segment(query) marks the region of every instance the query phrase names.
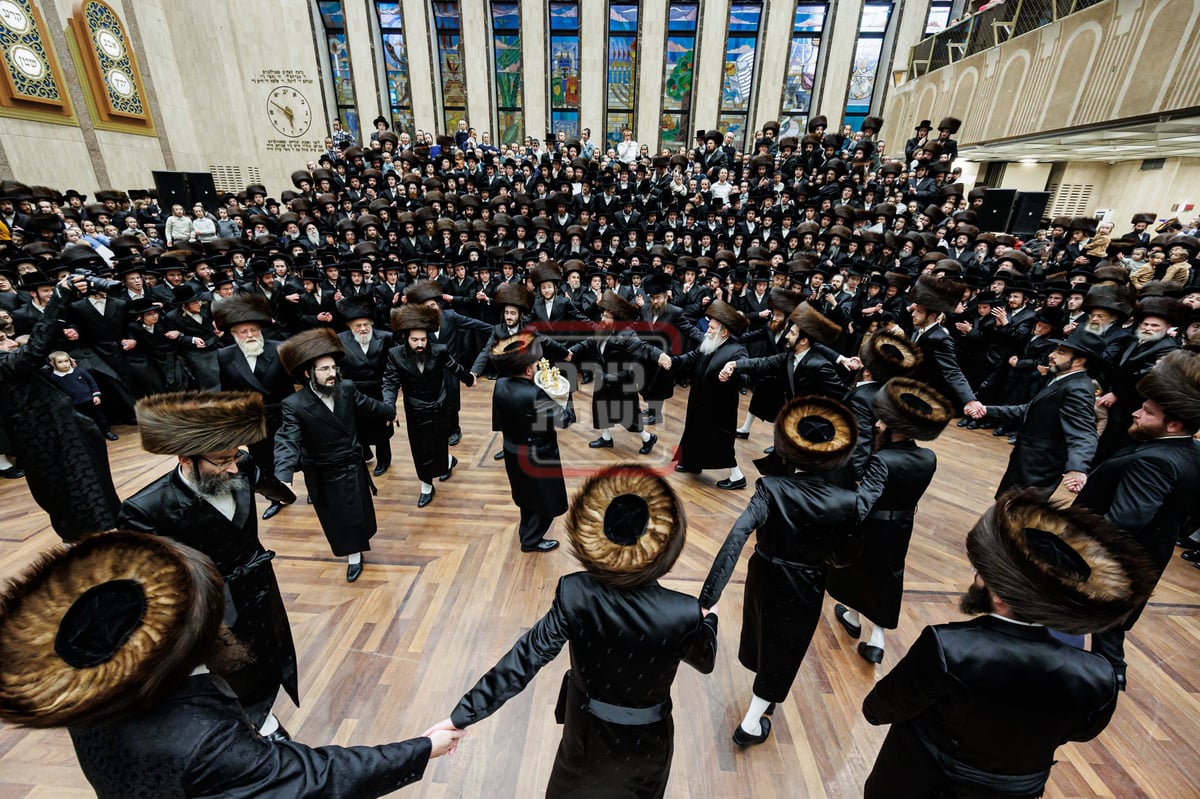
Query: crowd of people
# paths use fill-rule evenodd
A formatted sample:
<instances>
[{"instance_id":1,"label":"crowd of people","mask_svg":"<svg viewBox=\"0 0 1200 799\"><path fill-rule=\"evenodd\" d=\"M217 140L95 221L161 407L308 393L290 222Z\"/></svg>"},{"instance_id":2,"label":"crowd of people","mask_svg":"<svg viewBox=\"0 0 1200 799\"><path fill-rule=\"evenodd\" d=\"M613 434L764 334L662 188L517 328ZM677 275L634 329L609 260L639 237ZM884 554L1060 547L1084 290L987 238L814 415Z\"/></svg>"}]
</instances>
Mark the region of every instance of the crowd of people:
<instances>
[{"instance_id":1,"label":"crowd of people","mask_svg":"<svg viewBox=\"0 0 1200 799\"><path fill-rule=\"evenodd\" d=\"M985 190L956 183L957 119L918 122L900 160L887 160L875 116L838 134L817 114L803 138L779 137L779 123L767 123L744 155L719 131L700 131L695 147L652 154L628 135L605 153L584 137L498 149L464 123L455 136L394 134L382 117L364 148L342 129L277 199L262 185L165 215L153 190L80 193L0 181L0 477L22 478L68 548L46 563L73 586L87 568L106 595L61 622L81 637L97 626L112 636L90 651L61 656L46 684L119 656L132 662L125 687L160 669L163 685L123 704L81 692L78 711L39 721L37 700L0 690L0 718L70 728L87 775L113 795L127 795L121 772L100 774L120 738L143 738L202 703L211 714L191 727L210 757L248 760L243 791L321 792L345 770L351 795L375 795L420 777L427 757L453 750L464 728L497 711L570 641L573 662L559 701L564 730L549 795L662 796L673 748L669 692L679 661L713 670L718 600L753 534L738 660L755 675L753 693L732 740L743 749L768 740L774 706L787 698L830 593L836 620L868 663L880 664L902 608L905 560L919 500L937 476L931 441L950 424L1007 437L1014 448L993 505L966 537L977 576L961 607L978 620L929 628L863 703L870 722L893 725L865 790L869 797L938 795L950 785L1010 796L1040 796L1058 745L1100 734L1128 683L1123 641L1175 551L1197 525L1192 486L1200 482L1200 239L1176 220L1139 212L1117 236L1113 220L1055 217L1030 241L978 227ZM295 502L297 471L331 548L355 583L376 530L373 480L392 468L391 437L403 423L423 509L455 472L461 391L487 379L522 552L551 552L559 543L545 536L559 515L586 572L562 578L551 609L427 736L367 754L295 745L270 709L281 686L298 703L296 654L269 551L258 541L255 491L267 499L264 521ZM685 475L720 469L715 490L753 491L696 599L657 586L682 549L686 517L670 484L637 464L656 449L667 404L687 389L673 468ZM220 612L156 621L192 638L172 662L128 656L139 592L104 555L108 550L178 572L176 591L209 595L223 581L226 629L216 634ZM578 422L573 393L590 392L591 449L625 449L611 428L630 432L636 456L591 478L569 499L555 431ZM173 470L122 502L113 488L105 443L115 424L137 424L145 450L179 458ZM775 429L750 482L735 454L757 419ZM171 754L186 794L213 786L182 750ZM1060 485L1076 496L1070 509L1049 500ZM632 659L642 663L636 686L619 676ZM43 590L33 578L11 589L17 597ZM226 749L213 737L232 725L240 730ZM1183 554L1200 567L1200 543Z\"/></svg>"}]
</instances>

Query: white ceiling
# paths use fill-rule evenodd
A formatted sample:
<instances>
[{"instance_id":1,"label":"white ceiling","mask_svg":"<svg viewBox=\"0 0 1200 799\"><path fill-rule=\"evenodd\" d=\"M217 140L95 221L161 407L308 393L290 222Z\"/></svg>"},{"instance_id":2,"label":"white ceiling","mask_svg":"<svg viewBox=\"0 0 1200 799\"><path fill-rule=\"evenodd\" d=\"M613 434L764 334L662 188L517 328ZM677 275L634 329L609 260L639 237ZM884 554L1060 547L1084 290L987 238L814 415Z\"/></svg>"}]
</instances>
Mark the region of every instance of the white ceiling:
<instances>
[{"instance_id":1,"label":"white ceiling","mask_svg":"<svg viewBox=\"0 0 1200 799\"><path fill-rule=\"evenodd\" d=\"M1152 120L1123 126L1056 132L989 143L960 147L959 157L971 161L1008 161L1036 160L1041 162L1092 161L1109 162L1173 157L1200 158L1200 115L1180 118Z\"/></svg>"}]
</instances>

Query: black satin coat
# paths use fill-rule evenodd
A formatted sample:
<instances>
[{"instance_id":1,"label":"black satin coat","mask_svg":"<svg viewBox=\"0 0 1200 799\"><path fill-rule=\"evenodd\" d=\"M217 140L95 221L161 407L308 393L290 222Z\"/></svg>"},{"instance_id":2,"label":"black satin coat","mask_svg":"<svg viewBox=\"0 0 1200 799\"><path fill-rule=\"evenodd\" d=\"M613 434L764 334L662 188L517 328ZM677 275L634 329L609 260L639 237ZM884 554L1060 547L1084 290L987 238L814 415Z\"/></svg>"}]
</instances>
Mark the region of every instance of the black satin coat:
<instances>
[{"instance_id":1,"label":"black satin coat","mask_svg":"<svg viewBox=\"0 0 1200 799\"><path fill-rule=\"evenodd\" d=\"M576 420L572 402L568 400L566 407L561 407L530 380L523 377L505 377L496 382L492 402L492 430L502 432L505 469L510 483L512 500L519 508L532 510L548 519L566 513L568 502L556 432L557 428L565 429Z\"/></svg>"},{"instance_id":2,"label":"black satin coat","mask_svg":"<svg viewBox=\"0 0 1200 799\"><path fill-rule=\"evenodd\" d=\"M923 360L910 376L914 379L928 384L954 403L956 410L960 412L965 404L976 398L959 365L954 340L942 325L935 325L922 334L915 344L922 352Z\"/></svg>"},{"instance_id":3,"label":"black satin coat","mask_svg":"<svg viewBox=\"0 0 1200 799\"><path fill-rule=\"evenodd\" d=\"M913 531L913 518L884 519L868 517L858 527L862 547L860 556L848 567L831 569L827 583L827 591L832 597L863 614L873 623L888 629L896 629L903 592L905 559ZM874 460L886 468L884 490L872 508L871 515L887 512L915 512L919 501L933 478L937 463L936 455L932 450L919 447L914 440L887 443L876 455Z\"/></svg>"},{"instance_id":4,"label":"black satin coat","mask_svg":"<svg viewBox=\"0 0 1200 799\"><path fill-rule=\"evenodd\" d=\"M269 799L369 799L386 795L422 778L432 748L426 737L376 746L334 746L310 747L296 742L270 743L256 733L230 690L221 679L203 673L189 677L172 695L148 712L122 720L69 730L80 766L100 799L182 799L186 797L219 797Z\"/></svg>"},{"instance_id":5,"label":"black satin coat","mask_svg":"<svg viewBox=\"0 0 1200 799\"><path fill-rule=\"evenodd\" d=\"M391 348L387 354L387 364L383 379L382 400L385 405L394 408L401 393L408 439L418 478L427 484L448 471L449 457L448 437L450 433L447 384L450 379L472 385L474 378L451 356L445 345L429 344L428 361L422 373L405 343Z\"/></svg>"},{"instance_id":6,"label":"black satin coat","mask_svg":"<svg viewBox=\"0 0 1200 799\"><path fill-rule=\"evenodd\" d=\"M570 348L572 363L578 369L592 372L595 376L591 405L593 425L594 429L607 429L618 424L631 432L640 432L642 428L641 412L638 395L646 380L646 365L656 362L663 351L643 341L629 328L608 337L602 350L598 339L594 337L582 340Z\"/></svg>"},{"instance_id":7,"label":"black satin coat","mask_svg":"<svg viewBox=\"0 0 1200 799\"><path fill-rule=\"evenodd\" d=\"M671 687L681 660L706 674L714 670L717 641L717 615L702 616L698 600L654 583L634 589L609 588L585 571L561 577L550 611L523 635L506 655L466 693L450 717L459 728L484 720L525 688L535 675L569 643L571 670L563 734L546 794L550 797L662 797L665 791L673 749L673 723L670 712ZM628 708L646 708L666 703L665 718L647 725L621 725L602 720L586 710L589 698Z\"/></svg>"},{"instance_id":8,"label":"black satin coat","mask_svg":"<svg viewBox=\"0 0 1200 799\"><path fill-rule=\"evenodd\" d=\"M297 659L287 614L270 560L259 560L265 551L258 535L255 499L249 487L234 488L235 514L231 521L188 487L175 468L122 503L118 527L166 536L209 555L221 573L226 585L226 622L237 639L248 647L254 661L237 673L223 674L243 704L260 725L265 718L261 705L268 711L280 685L298 706Z\"/></svg>"},{"instance_id":9,"label":"black satin coat","mask_svg":"<svg viewBox=\"0 0 1200 799\"><path fill-rule=\"evenodd\" d=\"M1046 628L1020 625L987 615L969 621L926 627L902 660L876 685L863 701L863 714L873 725L892 724L865 787L865 799L914 799L945 796L994 797L996 793L961 791L941 794L949 786L942 770L916 735L918 729L941 751L972 767L996 774L1031 774L1051 767L1057 747L1069 741L1087 741L1097 736L1108 723L1116 707L1118 693L1113 667L1101 656L1076 649L1053 638Z\"/></svg>"},{"instance_id":10,"label":"black satin coat","mask_svg":"<svg viewBox=\"0 0 1200 799\"><path fill-rule=\"evenodd\" d=\"M884 468L870 465L858 493L835 486L823 474L809 473L764 477L756 481L755 493L747 507L734 524L712 566L699 597L703 608L716 605L738 562L738 557L752 532L758 537L747 571L739 661L755 674L754 695L779 703L786 698L819 622L830 556L843 535L864 517L883 489Z\"/></svg>"},{"instance_id":11,"label":"black satin coat","mask_svg":"<svg viewBox=\"0 0 1200 799\"><path fill-rule=\"evenodd\" d=\"M745 346L728 338L712 354L704 355L698 348L680 356L674 356L672 369L688 377L691 382L683 431L679 445L680 464L691 470L729 468L736 465L735 442L734 433L738 425L739 383L735 380L720 382L719 373L726 363L747 357Z\"/></svg>"}]
</instances>

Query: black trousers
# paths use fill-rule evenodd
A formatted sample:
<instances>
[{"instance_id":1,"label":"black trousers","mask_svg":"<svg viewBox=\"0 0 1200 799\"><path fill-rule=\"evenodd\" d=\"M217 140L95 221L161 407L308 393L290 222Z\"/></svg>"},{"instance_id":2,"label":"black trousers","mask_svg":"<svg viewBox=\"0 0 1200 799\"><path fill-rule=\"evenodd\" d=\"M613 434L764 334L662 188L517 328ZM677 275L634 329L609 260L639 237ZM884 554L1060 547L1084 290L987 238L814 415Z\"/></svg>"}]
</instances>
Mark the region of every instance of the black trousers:
<instances>
[{"instance_id":1,"label":"black trousers","mask_svg":"<svg viewBox=\"0 0 1200 799\"><path fill-rule=\"evenodd\" d=\"M525 548L533 547L541 541L553 522L554 517L542 515L536 511L522 508L518 532L521 546Z\"/></svg>"},{"instance_id":2,"label":"black trousers","mask_svg":"<svg viewBox=\"0 0 1200 799\"><path fill-rule=\"evenodd\" d=\"M1104 656L1120 673L1126 668L1124 647L1125 631L1119 628L1092 634L1091 652Z\"/></svg>"}]
</instances>

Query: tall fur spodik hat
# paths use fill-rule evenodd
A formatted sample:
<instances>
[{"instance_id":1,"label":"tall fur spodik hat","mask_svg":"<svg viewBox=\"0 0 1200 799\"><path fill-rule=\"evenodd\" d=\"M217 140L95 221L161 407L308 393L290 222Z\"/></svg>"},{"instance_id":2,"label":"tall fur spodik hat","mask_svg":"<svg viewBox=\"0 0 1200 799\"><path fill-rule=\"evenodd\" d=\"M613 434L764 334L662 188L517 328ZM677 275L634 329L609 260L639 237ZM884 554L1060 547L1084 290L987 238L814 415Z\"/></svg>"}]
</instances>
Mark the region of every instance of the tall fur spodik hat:
<instances>
[{"instance_id":1,"label":"tall fur spodik hat","mask_svg":"<svg viewBox=\"0 0 1200 799\"><path fill-rule=\"evenodd\" d=\"M1038 624L1066 633L1079 635L1111 629L1121 624L1148 599L1157 581L1157 571L1139 544L1099 515L1038 498L1035 490L1007 492L979 519L967 536L967 556L989 589L1006 602L1020 621Z\"/></svg>"},{"instance_id":2,"label":"tall fur spodik hat","mask_svg":"<svg viewBox=\"0 0 1200 799\"><path fill-rule=\"evenodd\" d=\"M196 456L212 452L224 452L262 440L268 435L262 395L257 392L231 392L180 392L152 395L137 401L135 408L142 448L151 453L178 456Z\"/></svg>"},{"instance_id":3,"label":"tall fur spodik hat","mask_svg":"<svg viewBox=\"0 0 1200 799\"><path fill-rule=\"evenodd\" d=\"M922 274L909 290L908 298L910 302L920 305L934 312L953 314L963 300L967 287L965 283L947 278L940 278L930 275Z\"/></svg>"},{"instance_id":4,"label":"tall fur spodik hat","mask_svg":"<svg viewBox=\"0 0 1200 799\"><path fill-rule=\"evenodd\" d=\"M715 300L706 307L705 315L716 320L726 327L733 336L741 336L749 326L749 322L745 315L728 303L722 300Z\"/></svg>"},{"instance_id":5,"label":"tall fur spodik hat","mask_svg":"<svg viewBox=\"0 0 1200 799\"><path fill-rule=\"evenodd\" d=\"M0 592L0 720L29 727L77 726L107 721L153 707L205 659L215 639L224 613L224 583L210 558L165 536L116 531L90 536L71 546L60 546L48 551Z\"/></svg>"},{"instance_id":6,"label":"tall fur spodik hat","mask_svg":"<svg viewBox=\"0 0 1200 799\"><path fill-rule=\"evenodd\" d=\"M1137 390L1142 396L1160 405L1169 418L1178 419L1190 425L1200 425L1200 355L1193 351L1180 349L1168 353L1137 383Z\"/></svg>"},{"instance_id":7,"label":"tall fur spodik hat","mask_svg":"<svg viewBox=\"0 0 1200 799\"><path fill-rule=\"evenodd\" d=\"M633 463L611 465L588 478L573 499L566 520L567 533L576 557L590 573L603 583L616 588L633 588L653 582L667 573L675 563L685 543L686 517L682 503L667 481L650 470Z\"/></svg>"},{"instance_id":8,"label":"tall fur spodik hat","mask_svg":"<svg viewBox=\"0 0 1200 799\"><path fill-rule=\"evenodd\" d=\"M517 283L504 283L497 288L494 299L496 304L501 306L510 305L517 308L523 313L529 312L532 308L533 300L529 291L524 285Z\"/></svg>"},{"instance_id":9,"label":"tall fur spodik hat","mask_svg":"<svg viewBox=\"0 0 1200 799\"><path fill-rule=\"evenodd\" d=\"M243 292L222 301L213 311L214 321L219 330L229 332L234 325L244 323L253 323L262 326L273 324L273 316L269 302L264 295L252 292Z\"/></svg>"},{"instance_id":10,"label":"tall fur spodik hat","mask_svg":"<svg viewBox=\"0 0 1200 799\"><path fill-rule=\"evenodd\" d=\"M796 325L804 336L826 345L832 343L843 330L840 326L806 301L797 305L789 316L789 320L792 324Z\"/></svg>"},{"instance_id":11,"label":"tall fur spodik hat","mask_svg":"<svg viewBox=\"0 0 1200 799\"><path fill-rule=\"evenodd\" d=\"M941 434L954 415L954 408L943 395L924 383L904 377L896 377L889 380L876 394L872 402L872 407L877 418L891 430L916 440L934 440Z\"/></svg>"},{"instance_id":12,"label":"tall fur spodik hat","mask_svg":"<svg viewBox=\"0 0 1200 799\"><path fill-rule=\"evenodd\" d=\"M443 293L441 287L437 283L427 280L419 280L404 290L404 296L408 304L421 304L427 302L431 299L441 301Z\"/></svg>"},{"instance_id":13,"label":"tall fur spodik hat","mask_svg":"<svg viewBox=\"0 0 1200 799\"><path fill-rule=\"evenodd\" d=\"M613 290L607 289L597 304L600 308L611 313L616 321L629 321L637 318L639 311L636 305L630 302Z\"/></svg>"},{"instance_id":14,"label":"tall fur spodik hat","mask_svg":"<svg viewBox=\"0 0 1200 799\"><path fill-rule=\"evenodd\" d=\"M440 310L423 305L410 305L393 309L390 314L390 322L392 330L397 333L418 330L435 331L439 329L441 323Z\"/></svg>"},{"instance_id":15,"label":"tall fur spodik hat","mask_svg":"<svg viewBox=\"0 0 1200 799\"><path fill-rule=\"evenodd\" d=\"M336 333L330 328L318 327L297 334L280 345L277 351L280 361L286 372L294 376L299 375L316 359L326 356L331 356L339 362L344 355L344 348Z\"/></svg>"},{"instance_id":16,"label":"tall fur spodik hat","mask_svg":"<svg viewBox=\"0 0 1200 799\"><path fill-rule=\"evenodd\" d=\"M906 376L912 373L923 361L923 352L904 337L885 332L879 332L865 337L860 347L859 358L874 380L884 382L893 378Z\"/></svg>"}]
</instances>

